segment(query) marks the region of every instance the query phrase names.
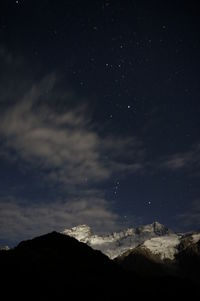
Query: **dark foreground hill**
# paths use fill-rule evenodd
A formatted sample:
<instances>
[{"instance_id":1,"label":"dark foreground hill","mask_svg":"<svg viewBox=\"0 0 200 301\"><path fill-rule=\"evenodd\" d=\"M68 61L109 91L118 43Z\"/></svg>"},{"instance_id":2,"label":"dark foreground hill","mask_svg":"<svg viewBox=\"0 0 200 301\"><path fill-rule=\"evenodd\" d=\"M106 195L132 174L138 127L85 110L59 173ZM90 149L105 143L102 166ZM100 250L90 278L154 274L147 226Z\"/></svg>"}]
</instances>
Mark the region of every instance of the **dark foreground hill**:
<instances>
[{"instance_id":1,"label":"dark foreground hill","mask_svg":"<svg viewBox=\"0 0 200 301\"><path fill-rule=\"evenodd\" d=\"M14 250L4 251L0 251L0 265L1 277L0 281L1 289L1 296L5 296L7 300L74 300L78 299L89 300L109 300L124 299L135 300L154 297L154 300L166 299L185 296L187 297L196 296L198 290L194 284L185 279L173 277L163 277L151 278L139 276L133 272L126 271L116 263L104 255L99 251L95 251L85 244L79 242L75 239L59 233L54 232L27 241L21 242Z\"/></svg>"}]
</instances>

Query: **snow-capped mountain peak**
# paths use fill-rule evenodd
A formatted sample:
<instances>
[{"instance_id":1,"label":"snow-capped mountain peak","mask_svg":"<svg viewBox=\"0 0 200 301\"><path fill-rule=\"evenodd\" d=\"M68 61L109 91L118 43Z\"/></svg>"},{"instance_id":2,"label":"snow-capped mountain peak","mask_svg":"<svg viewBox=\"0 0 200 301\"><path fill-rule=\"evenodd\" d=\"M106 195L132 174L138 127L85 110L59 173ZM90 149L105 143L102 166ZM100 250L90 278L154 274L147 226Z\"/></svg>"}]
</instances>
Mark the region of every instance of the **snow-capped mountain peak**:
<instances>
[{"instance_id":1,"label":"snow-capped mountain peak","mask_svg":"<svg viewBox=\"0 0 200 301\"><path fill-rule=\"evenodd\" d=\"M137 230L137 231L139 234L142 233L153 233L160 236L165 235L166 235L172 232L173 231L171 231L165 226L156 221L151 224L146 225L138 227Z\"/></svg>"},{"instance_id":2,"label":"snow-capped mountain peak","mask_svg":"<svg viewBox=\"0 0 200 301\"><path fill-rule=\"evenodd\" d=\"M79 225L70 229L65 229L62 233L73 237L82 242L83 242L87 243L88 239L93 235L92 232L91 228L87 225L84 224L80 225Z\"/></svg>"},{"instance_id":3,"label":"snow-capped mountain peak","mask_svg":"<svg viewBox=\"0 0 200 301\"><path fill-rule=\"evenodd\" d=\"M94 234L89 226L85 225L80 225L76 227L69 229L65 229L62 233L73 237L77 239L82 242L86 243L93 248L101 251L112 259L122 254L128 250L132 249L145 242L145 241L154 237L169 235L173 231L171 231L166 227L158 222L154 222L154 223L136 228L129 228L125 230L104 235L100 235Z\"/></svg>"}]
</instances>

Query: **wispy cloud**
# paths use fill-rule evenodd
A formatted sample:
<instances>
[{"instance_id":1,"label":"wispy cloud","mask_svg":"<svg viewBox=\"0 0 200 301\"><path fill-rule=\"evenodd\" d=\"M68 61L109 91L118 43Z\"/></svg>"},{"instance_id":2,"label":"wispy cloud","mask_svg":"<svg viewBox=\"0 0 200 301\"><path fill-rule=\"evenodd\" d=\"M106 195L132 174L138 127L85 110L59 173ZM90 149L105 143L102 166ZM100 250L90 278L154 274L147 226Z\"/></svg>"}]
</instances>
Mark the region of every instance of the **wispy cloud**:
<instances>
[{"instance_id":1,"label":"wispy cloud","mask_svg":"<svg viewBox=\"0 0 200 301\"><path fill-rule=\"evenodd\" d=\"M120 172L123 174L129 172L140 172L143 168L143 158L144 152L141 145L136 138L111 136L103 137L98 134L94 127L87 111L87 106L83 105L74 107L63 112L57 112L51 108L46 104L39 102L45 90L49 91L54 88L55 79L52 75L43 80L38 85L34 85L26 94L21 101L10 107L1 116L0 133L4 140L4 147L14 150L19 158L24 160L43 170L48 171L49 178L64 184L66 188L71 190L80 185L87 183L98 183L107 179L115 172Z\"/></svg>"},{"instance_id":2,"label":"wispy cloud","mask_svg":"<svg viewBox=\"0 0 200 301\"><path fill-rule=\"evenodd\" d=\"M7 199L0 199L1 208L0 213L0 241L4 241L15 243L20 241L20 240L43 234L55 230L60 231L65 228L74 226L80 224L86 223L91 226L94 230L103 232L104 231L110 231L118 229L120 222L119 216L110 210L107 203L104 199L83 199L73 199L69 201L63 201L59 200L52 202L44 202L36 204L18 200L13 198Z\"/></svg>"},{"instance_id":3,"label":"wispy cloud","mask_svg":"<svg viewBox=\"0 0 200 301\"><path fill-rule=\"evenodd\" d=\"M40 80L31 78L27 79L24 69L24 62L9 54L4 48L0 47L0 59L4 62L5 76L3 83L0 88L1 95L0 126L1 159L8 160L9 168L16 161L30 170L30 174L32 169L37 170L41 179L50 183L56 183L62 191L62 195L66 194L66 198L42 202L39 195L37 202L27 199L22 202L13 194L12 198L0 198L0 237L12 241L50 231L72 226L81 223L87 223L95 228L110 231L118 228L120 224L120 218L113 210L106 199L102 184L110 180L115 173L122 178L130 173L141 173L144 169L144 147L137 137L122 137L108 133L103 135L94 121L88 103L80 100L80 98L59 83L58 75L52 74L45 76Z\"/></svg>"},{"instance_id":4,"label":"wispy cloud","mask_svg":"<svg viewBox=\"0 0 200 301\"><path fill-rule=\"evenodd\" d=\"M192 146L190 150L183 152L178 152L162 159L160 164L158 166L162 169L167 169L173 171L185 170L193 174L197 174L200 167L200 144L197 144Z\"/></svg>"}]
</instances>

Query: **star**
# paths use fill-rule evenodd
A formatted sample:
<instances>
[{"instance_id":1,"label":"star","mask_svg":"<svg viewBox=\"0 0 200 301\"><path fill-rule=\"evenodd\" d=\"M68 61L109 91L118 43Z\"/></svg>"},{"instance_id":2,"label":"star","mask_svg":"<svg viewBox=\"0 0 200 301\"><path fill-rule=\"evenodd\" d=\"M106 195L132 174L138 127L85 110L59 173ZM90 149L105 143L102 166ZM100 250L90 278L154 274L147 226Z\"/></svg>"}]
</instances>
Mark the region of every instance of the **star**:
<instances>
[{"instance_id":1,"label":"star","mask_svg":"<svg viewBox=\"0 0 200 301\"><path fill-rule=\"evenodd\" d=\"M132 107L129 105L126 107L129 109Z\"/></svg>"}]
</instances>

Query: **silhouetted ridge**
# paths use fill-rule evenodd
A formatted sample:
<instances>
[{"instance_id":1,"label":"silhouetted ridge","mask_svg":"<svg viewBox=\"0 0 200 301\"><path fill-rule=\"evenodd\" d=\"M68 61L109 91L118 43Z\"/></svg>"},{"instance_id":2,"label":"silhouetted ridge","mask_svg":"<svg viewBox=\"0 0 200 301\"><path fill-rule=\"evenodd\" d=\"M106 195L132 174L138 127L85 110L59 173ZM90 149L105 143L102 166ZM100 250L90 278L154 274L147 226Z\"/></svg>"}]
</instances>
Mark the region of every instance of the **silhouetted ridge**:
<instances>
[{"instance_id":1,"label":"silhouetted ridge","mask_svg":"<svg viewBox=\"0 0 200 301\"><path fill-rule=\"evenodd\" d=\"M20 287L20 298L26 298L31 292L36 298L41 297L41 291L43 297L50 297L55 296L55 298L67 297L73 292L74 296L82 291L82 298L94 290L98 291L97 297L101 299L108 295L112 295L116 297L120 294L120 286L129 278L123 270L106 256L99 251L94 250L85 244L80 242L73 238L56 232L54 232L29 240L21 242L15 249L9 251L3 252L0 256L1 282L4 288L8 285L16 288L17 292ZM8 289L7 294L11 294L16 291Z\"/></svg>"},{"instance_id":2,"label":"silhouetted ridge","mask_svg":"<svg viewBox=\"0 0 200 301\"><path fill-rule=\"evenodd\" d=\"M72 237L55 232L53 232L30 240L21 242L16 248L6 251L0 252L1 290L1 295L5 295L7 299L32 300L75 300L76 298L90 300L127 300L133 300L147 298L154 298L154 300L160 300L160 296L164 296L169 298L185 296L189 297L193 296L198 292L197 287L186 279L178 277L175 275L166 275L154 261L149 262L149 254L145 253L143 258L140 253L135 257L125 257L126 264L123 264L123 260L115 262L100 252L81 242ZM127 263L136 265L135 272L127 270ZM146 268L155 269L154 276L145 273ZM200 248L194 248L195 251Z\"/></svg>"},{"instance_id":3,"label":"silhouetted ridge","mask_svg":"<svg viewBox=\"0 0 200 301\"><path fill-rule=\"evenodd\" d=\"M63 264L63 265L67 264L67 270L72 272L73 274L77 269L79 273L85 272L88 273L110 273L114 269L119 269L110 259L99 251L95 250L85 244L80 242L73 238L56 232L54 232L29 240L21 242L15 249L14 251L19 257L23 256L30 261L33 261L40 265L40 266L46 264L50 265L55 263Z\"/></svg>"}]
</instances>

